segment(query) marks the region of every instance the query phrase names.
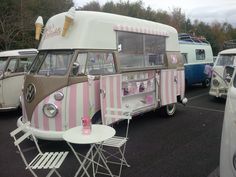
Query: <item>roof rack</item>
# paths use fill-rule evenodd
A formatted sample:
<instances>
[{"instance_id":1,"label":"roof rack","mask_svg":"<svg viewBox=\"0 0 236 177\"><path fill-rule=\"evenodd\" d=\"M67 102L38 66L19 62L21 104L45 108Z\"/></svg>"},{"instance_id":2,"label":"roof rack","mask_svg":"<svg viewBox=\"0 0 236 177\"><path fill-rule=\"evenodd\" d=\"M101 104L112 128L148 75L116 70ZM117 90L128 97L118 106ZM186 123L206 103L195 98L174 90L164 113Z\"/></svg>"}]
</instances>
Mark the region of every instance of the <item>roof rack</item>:
<instances>
[{"instance_id":1,"label":"roof rack","mask_svg":"<svg viewBox=\"0 0 236 177\"><path fill-rule=\"evenodd\" d=\"M183 41L193 43L208 44L210 43L206 40L206 38L202 36L200 37L193 36L189 34L185 33L180 33L178 36L179 41Z\"/></svg>"},{"instance_id":2,"label":"roof rack","mask_svg":"<svg viewBox=\"0 0 236 177\"><path fill-rule=\"evenodd\" d=\"M223 45L223 48L226 49L236 48L236 39L232 39L232 40L225 41Z\"/></svg>"}]
</instances>

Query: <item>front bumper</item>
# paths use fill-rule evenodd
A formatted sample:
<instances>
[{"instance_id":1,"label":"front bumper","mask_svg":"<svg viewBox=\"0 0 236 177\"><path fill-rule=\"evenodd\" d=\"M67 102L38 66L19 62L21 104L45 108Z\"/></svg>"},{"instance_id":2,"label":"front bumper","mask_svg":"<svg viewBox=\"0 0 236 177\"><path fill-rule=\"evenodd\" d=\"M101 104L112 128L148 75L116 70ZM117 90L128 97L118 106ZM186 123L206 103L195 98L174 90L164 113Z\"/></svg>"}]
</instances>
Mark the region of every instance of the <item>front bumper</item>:
<instances>
[{"instance_id":1,"label":"front bumper","mask_svg":"<svg viewBox=\"0 0 236 177\"><path fill-rule=\"evenodd\" d=\"M35 127L29 127L29 128L22 130L25 132L29 131L29 130L33 133L36 138L46 140L59 141L63 140L62 136L64 132L65 131L46 131L34 128ZM22 125L23 124L22 120L23 116L21 116L17 121L17 125L18 127Z\"/></svg>"},{"instance_id":2,"label":"front bumper","mask_svg":"<svg viewBox=\"0 0 236 177\"><path fill-rule=\"evenodd\" d=\"M226 88L211 88L209 92L209 94L213 96L218 97L226 98L227 96L228 89Z\"/></svg>"}]
</instances>

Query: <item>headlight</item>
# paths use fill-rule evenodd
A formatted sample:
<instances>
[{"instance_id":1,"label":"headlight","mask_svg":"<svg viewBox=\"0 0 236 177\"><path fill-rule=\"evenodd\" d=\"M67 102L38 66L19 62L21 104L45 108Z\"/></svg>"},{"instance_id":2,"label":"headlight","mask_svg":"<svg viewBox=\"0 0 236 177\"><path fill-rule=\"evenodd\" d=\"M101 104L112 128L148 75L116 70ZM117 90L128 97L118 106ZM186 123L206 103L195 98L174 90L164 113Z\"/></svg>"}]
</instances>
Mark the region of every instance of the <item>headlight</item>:
<instances>
[{"instance_id":1,"label":"headlight","mask_svg":"<svg viewBox=\"0 0 236 177\"><path fill-rule=\"evenodd\" d=\"M220 86L219 85L219 81L217 79L213 79L213 85L216 87Z\"/></svg>"},{"instance_id":2,"label":"headlight","mask_svg":"<svg viewBox=\"0 0 236 177\"><path fill-rule=\"evenodd\" d=\"M49 103L47 105L46 103L43 107L43 111L44 115L50 118L52 118L56 116L58 112L58 110L56 106L56 105Z\"/></svg>"}]
</instances>

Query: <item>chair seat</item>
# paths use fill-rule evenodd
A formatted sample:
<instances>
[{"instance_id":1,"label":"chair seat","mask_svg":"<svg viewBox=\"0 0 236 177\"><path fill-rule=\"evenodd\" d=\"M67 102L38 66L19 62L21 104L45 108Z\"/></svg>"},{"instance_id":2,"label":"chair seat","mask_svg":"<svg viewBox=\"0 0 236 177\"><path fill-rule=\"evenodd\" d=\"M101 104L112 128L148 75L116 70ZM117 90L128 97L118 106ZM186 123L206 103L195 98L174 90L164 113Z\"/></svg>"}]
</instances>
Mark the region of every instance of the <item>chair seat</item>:
<instances>
[{"instance_id":1,"label":"chair seat","mask_svg":"<svg viewBox=\"0 0 236 177\"><path fill-rule=\"evenodd\" d=\"M57 169L59 168L68 154L69 152L67 151L65 152L46 152L42 154L39 153L29 164L26 168L26 169L30 168L35 169L53 169L51 168Z\"/></svg>"},{"instance_id":2,"label":"chair seat","mask_svg":"<svg viewBox=\"0 0 236 177\"><path fill-rule=\"evenodd\" d=\"M124 137L115 136L109 139L104 141L102 144L103 145L107 146L120 148L122 146L126 143L128 139Z\"/></svg>"}]
</instances>

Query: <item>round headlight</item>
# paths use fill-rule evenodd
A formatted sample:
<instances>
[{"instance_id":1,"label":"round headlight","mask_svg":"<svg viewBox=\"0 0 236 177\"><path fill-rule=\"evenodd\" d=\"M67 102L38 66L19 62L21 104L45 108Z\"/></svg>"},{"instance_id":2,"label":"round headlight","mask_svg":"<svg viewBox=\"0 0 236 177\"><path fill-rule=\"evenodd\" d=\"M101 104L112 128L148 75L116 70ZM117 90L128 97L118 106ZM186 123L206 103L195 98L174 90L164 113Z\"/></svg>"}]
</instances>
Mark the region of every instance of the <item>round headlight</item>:
<instances>
[{"instance_id":1,"label":"round headlight","mask_svg":"<svg viewBox=\"0 0 236 177\"><path fill-rule=\"evenodd\" d=\"M52 118L56 116L58 112L58 110L56 106L56 105L49 103L47 105L46 103L43 107L43 111L44 115L50 118Z\"/></svg>"},{"instance_id":2,"label":"round headlight","mask_svg":"<svg viewBox=\"0 0 236 177\"><path fill-rule=\"evenodd\" d=\"M216 87L220 86L219 85L219 81L217 79L213 79L213 85Z\"/></svg>"}]
</instances>

